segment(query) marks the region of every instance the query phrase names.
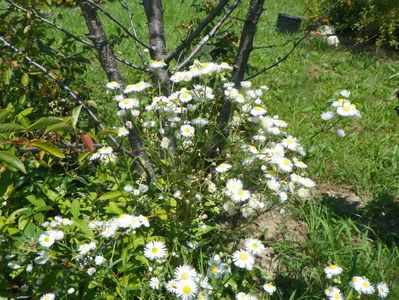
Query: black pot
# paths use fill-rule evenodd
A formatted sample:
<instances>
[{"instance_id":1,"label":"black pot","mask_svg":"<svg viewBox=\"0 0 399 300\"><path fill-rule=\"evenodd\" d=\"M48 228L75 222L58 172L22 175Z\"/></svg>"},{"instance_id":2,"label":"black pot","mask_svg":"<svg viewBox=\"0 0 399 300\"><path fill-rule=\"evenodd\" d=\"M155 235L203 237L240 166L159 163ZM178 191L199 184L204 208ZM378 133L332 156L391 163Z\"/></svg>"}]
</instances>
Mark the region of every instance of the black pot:
<instances>
[{"instance_id":1,"label":"black pot","mask_svg":"<svg viewBox=\"0 0 399 300\"><path fill-rule=\"evenodd\" d=\"M287 14L280 13L279 12L276 26L280 31L285 32L295 32L299 31L302 20L300 17L287 15Z\"/></svg>"}]
</instances>

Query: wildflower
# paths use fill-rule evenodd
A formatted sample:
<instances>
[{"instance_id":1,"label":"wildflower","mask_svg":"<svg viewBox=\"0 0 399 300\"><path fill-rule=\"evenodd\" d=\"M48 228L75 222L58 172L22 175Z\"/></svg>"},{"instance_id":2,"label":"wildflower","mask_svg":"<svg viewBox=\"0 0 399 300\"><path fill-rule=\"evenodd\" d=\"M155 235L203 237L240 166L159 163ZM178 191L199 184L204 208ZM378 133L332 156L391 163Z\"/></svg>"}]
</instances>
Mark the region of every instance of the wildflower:
<instances>
[{"instance_id":1,"label":"wildflower","mask_svg":"<svg viewBox=\"0 0 399 300\"><path fill-rule=\"evenodd\" d=\"M193 99L192 95L188 90L184 88L184 89L181 90L179 94L179 100L184 103L186 103L192 100Z\"/></svg>"},{"instance_id":2,"label":"wildflower","mask_svg":"<svg viewBox=\"0 0 399 300\"><path fill-rule=\"evenodd\" d=\"M355 105L350 103L349 101L345 101L342 106L337 107L337 114L341 116L348 117L354 116L355 117L360 117L360 112L357 110Z\"/></svg>"},{"instance_id":3,"label":"wildflower","mask_svg":"<svg viewBox=\"0 0 399 300\"><path fill-rule=\"evenodd\" d=\"M339 93L342 97L347 98L349 98L351 94L352 93L348 90L341 90Z\"/></svg>"},{"instance_id":4,"label":"wildflower","mask_svg":"<svg viewBox=\"0 0 399 300\"><path fill-rule=\"evenodd\" d=\"M50 235L48 232L44 232L46 233L41 234L39 238L39 244L43 247L48 248L52 246L54 244L55 240L54 236Z\"/></svg>"},{"instance_id":5,"label":"wildflower","mask_svg":"<svg viewBox=\"0 0 399 300\"><path fill-rule=\"evenodd\" d=\"M132 92L140 92L152 86L150 83L145 83L147 82L140 81L140 82L126 86L125 90L123 92L126 94Z\"/></svg>"},{"instance_id":6,"label":"wildflower","mask_svg":"<svg viewBox=\"0 0 399 300\"><path fill-rule=\"evenodd\" d=\"M342 300L344 299L341 292L338 288L334 287L330 287L325 290L325 293L328 298L329 296L329 300Z\"/></svg>"},{"instance_id":7,"label":"wildflower","mask_svg":"<svg viewBox=\"0 0 399 300\"><path fill-rule=\"evenodd\" d=\"M87 244L83 244L78 247L78 252L80 255L84 255L93 250L96 248L96 244L95 242L91 242Z\"/></svg>"},{"instance_id":8,"label":"wildflower","mask_svg":"<svg viewBox=\"0 0 399 300\"><path fill-rule=\"evenodd\" d=\"M291 136L286 137L288 138L283 139L281 144L286 148L291 149L289 150L295 151L298 145L297 139Z\"/></svg>"},{"instance_id":9,"label":"wildflower","mask_svg":"<svg viewBox=\"0 0 399 300\"><path fill-rule=\"evenodd\" d=\"M243 184L242 184L241 180L234 178L230 179L229 179L226 184L226 192L228 195L232 195L233 193L238 191L242 189L243 188Z\"/></svg>"},{"instance_id":10,"label":"wildflower","mask_svg":"<svg viewBox=\"0 0 399 300\"><path fill-rule=\"evenodd\" d=\"M323 112L321 115L321 119L325 121L327 121L331 119L335 116L335 113L331 111L325 111L327 112Z\"/></svg>"},{"instance_id":11,"label":"wildflower","mask_svg":"<svg viewBox=\"0 0 399 300\"><path fill-rule=\"evenodd\" d=\"M120 88L120 84L119 83L115 81L112 81L108 83L107 82L106 86L108 89L113 90L118 89Z\"/></svg>"},{"instance_id":12,"label":"wildflower","mask_svg":"<svg viewBox=\"0 0 399 300\"><path fill-rule=\"evenodd\" d=\"M16 270L22 267L19 265L17 261L14 260L9 262L8 261L7 266L11 269Z\"/></svg>"},{"instance_id":13,"label":"wildflower","mask_svg":"<svg viewBox=\"0 0 399 300\"><path fill-rule=\"evenodd\" d=\"M166 284L166 288L169 292L174 293L176 293L177 289L177 287L178 281L174 279L171 280Z\"/></svg>"},{"instance_id":14,"label":"wildflower","mask_svg":"<svg viewBox=\"0 0 399 300\"><path fill-rule=\"evenodd\" d=\"M193 298L196 294L198 289L197 284L192 280L188 280L184 281L181 281L177 282L177 285L175 293L176 293L178 297L184 300L188 300Z\"/></svg>"},{"instance_id":15,"label":"wildflower","mask_svg":"<svg viewBox=\"0 0 399 300\"><path fill-rule=\"evenodd\" d=\"M186 281L191 280L195 281L198 279L198 275L195 269L187 265L182 265L177 268L174 273L176 281Z\"/></svg>"},{"instance_id":16,"label":"wildflower","mask_svg":"<svg viewBox=\"0 0 399 300\"><path fill-rule=\"evenodd\" d=\"M238 250L233 253L233 260L235 265L240 268L244 268L248 270L252 270L254 263L254 258L250 252L243 250Z\"/></svg>"},{"instance_id":17,"label":"wildflower","mask_svg":"<svg viewBox=\"0 0 399 300\"><path fill-rule=\"evenodd\" d=\"M276 287L271 283L267 283L263 285L263 289L270 295L274 295L272 294L276 291Z\"/></svg>"},{"instance_id":18,"label":"wildflower","mask_svg":"<svg viewBox=\"0 0 399 300\"><path fill-rule=\"evenodd\" d=\"M190 125L183 125L182 127L181 125L180 132L183 137L190 138L194 136L195 131L194 127L193 127Z\"/></svg>"},{"instance_id":19,"label":"wildflower","mask_svg":"<svg viewBox=\"0 0 399 300\"><path fill-rule=\"evenodd\" d=\"M144 252L144 256L151 260L154 260L162 258L166 256L166 247L164 243L157 241L151 241L153 242L149 242L145 247Z\"/></svg>"},{"instance_id":20,"label":"wildflower","mask_svg":"<svg viewBox=\"0 0 399 300\"><path fill-rule=\"evenodd\" d=\"M26 272L32 272L33 268L33 265L32 264L28 264L26 267Z\"/></svg>"},{"instance_id":21,"label":"wildflower","mask_svg":"<svg viewBox=\"0 0 399 300\"><path fill-rule=\"evenodd\" d=\"M251 296L253 295L247 293L239 292L236 296L236 300L256 300L259 299L255 296Z\"/></svg>"},{"instance_id":22,"label":"wildflower","mask_svg":"<svg viewBox=\"0 0 399 300\"><path fill-rule=\"evenodd\" d=\"M158 290L160 286L160 282L158 278L159 277L151 277L149 285L151 285L149 286L155 290Z\"/></svg>"},{"instance_id":23,"label":"wildflower","mask_svg":"<svg viewBox=\"0 0 399 300\"><path fill-rule=\"evenodd\" d=\"M324 270L325 273L327 278L331 278L336 275L338 275L342 273L342 268L334 264L329 264Z\"/></svg>"},{"instance_id":24,"label":"wildflower","mask_svg":"<svg viewBox=\"0 0 399 300\"><path fill-rule=\"evenodd\" d=\"M54 300L55 298L55 294L53 293L47 293L43 295L42 295L39 300Z\"/></svg>"},{"instance_id":25,"label":"wildflower","mask_svg":"<svg viewBox=\"0 0 399 300\"><path fill-rule=\"evenodd\" d=\"M129 133L128 129L125 127L119 127L118 130L117 134L119 137L123 137L128 135Z\"/></svg>"},{"instance_id":26,"label":"wildflower","mask_svg":"<svg viewBox=\"0 0 399 300\"><path fill-rule=\"evenodd\" d=\"M241 202L249 199L251 195L249 191L248 190L240 189L236 191L234 191L232 192L231 197L234 202Z\"/></svg>"},{"instance_id":27,"label":"wildflower","mask_svg":"<svg viewBox=\"0 0 399 300\"><path fill-rule=\"evenodd\" d=\"M362 284L364 280L363 277L357 276L355 276L351 279L350 286L358 292L362 292L361 291Z\"/></svg>"},{"instance_id":28,"label":"wildflower","mask_svg":"<svg viewBox=\"0 0 399 300\"><path fill-rule=\"evenodd\" d=\"M242 87L246 89L252 88L251 87L252 83L249 81L243 81L240 83L241 87Z\"/></svg>"},{"instance_id":29,"label":"wildflower","mask_svg":"<svg viewBox=\"0 0 399 300\"><path fill-rule=\"evenodd\" d=\"M97 268L92 267L90 268L85 272L90 276L91 276L95 274L97 270L95 269Z\"/></svg>"},{"instance_id":30,"label":"wildflower","mask_svg":"<svg viewBox=\"0 0 399 300\"><path fill-rule=\"evenodd\" d=\"M245 250L255 255L257 255L259 256L263 254L265 250L265 247L260 240L251 238L245 240Z\"/></svg>"},{"instance_id":31,"label":"wildflower","mask_svg":"<svg viewBox=\"0 0 399 300\"><path fill-rule=\"evenodd\" d=\"M378 283L376 287L377 287L378 296L381 298L385 298L388 294L389 293L389 289L386 283L382 282Z\"/></svg>"},{"instance_id":32,"label":"wildflower","mask_svg":"<svg viewBox=\"0 0 399 300\"><path fill-rule=\"evenodd\" d=\"M124 191L128 192L132 192L133 191L133 187L131 185L128 185L124 186Z\"/></svg>"},{"instance_id":33,"label":"wildflower","mask_svg":"<svg viewBox=\"0 0 399 300\"><path fill-rule=\"evenodd\" d=\"M76 291L75 290L72 286L72 288L69 288L67 291L68 294L72 294Z\"/></svg>"},{"instance_id":34,"label":"wildflower","mask_svg":"<svg viewBox=\"0 0 399 300\"><path fill-rule=\"evenodd\" d=\"M132 109L139 106L139 100L138 100L134 98L125 98L119 102L118 105L121 109L125 110L128 109Z\"/></svg>"},{"instance_id":35,"label":"wildflower","mask_svg":"<svg viewBox=\"0 0 399 300\"><path fill-rule=\"evenodd\" d=\"M167 65L163 60L159 61L153 60L151 60L149 65L151 69L158 69L166 67Z\"/></svg>"},{"instance_id":36,"label":"wildflower","mask_svg":"<svg viewBox=\"0 0 399 300\"><path fill-rule=\"evenodd\" d=\"M166 149L168 149L170 144L170 141L167 137L163 137L161 141L161 145L160 143L161 148Z\"/></svg>"},{"instance_id":37,"label":"wildflower","mask_svg":"<svg viewBox=\"0 0 399 300\"><path fill-rule=\"evenodd\" d=\"M288 159L284 157L277 159L277 163L279 167L282 172L291 172L293 167L292 162Z\"/></svg>"},{"instance_id":38,"label":"wildflower","mask_svg":"<svg viewBox=\"0 0 399 300\"><path fill-rule=\"evenodd\" d=\"M266 110L260 106L255 106L255 107L251 109L250 114L253 116L258 117L256 116L261 116L265 114L266 114Z\"/></svg>"},{"instance_id":39,"label":"wildflower","mask_svg":"<svg viewBox=\"0 0 399 300\"><path fill-rule=\"evenodd\" d=\"M38 256L34 259L35 263L39 265L43 265L47 263L49 261L50 257L49 258L49 253L42 251L41 250L38 254Z\"/></svg>"},{"instance_id":40,"label":"wildflower","mask_svg":"<svg viewBox=\"0 0 399 300\"><path fill-rule=\"evenodd\" d=\"M337 136L341 138L344 137L346 136L344 135L346 135L344 130L340 129L339 128L336 132Z\"/></svg>"},{"instance_id":41,"label":"wildflower","mask_svg":"<svg viewBox=\"0 0 399 300\"><path fill-rule=\"evenodd\" d=\"M363 277L363 279L360 285L360 289L361 293L368 294L373 294L375 290L374 286L373 286L367 278Z\"/></svg>"},{"instance_id":42,"label":"wildflower","mask_svg":"<svg viewBox=\"0 0 399 300\"><path fill-rule=\"evenodd\" d=\"M96 265L100 266L101 265L105 263L106 259L103 257L105 256L99 255L97 256L96 256L94 260Z\"/></svg>"}]
</instances>

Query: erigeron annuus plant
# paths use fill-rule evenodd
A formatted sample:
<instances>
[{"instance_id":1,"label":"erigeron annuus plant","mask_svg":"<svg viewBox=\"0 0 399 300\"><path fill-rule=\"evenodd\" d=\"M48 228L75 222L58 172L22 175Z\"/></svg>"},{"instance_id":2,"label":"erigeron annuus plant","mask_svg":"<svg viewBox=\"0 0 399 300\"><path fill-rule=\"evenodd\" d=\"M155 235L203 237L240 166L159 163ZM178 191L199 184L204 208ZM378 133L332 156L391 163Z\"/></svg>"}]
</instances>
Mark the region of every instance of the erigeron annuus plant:
<instances>
[{"instance_id":1,"label":"erigeron annuus plant","mask_svg":"<svg viewBox=\"0 0 399 300\"><path fill-rule=\"evenodd\" d=\"M113 94L121 121L116 127L121 148L126 142L126 136L133 127L139 130L144 140L157 177L155 182L147 183L145 177L137 177L131 169L131 161L122 150L105 146L90 156L88 161L98 167L98 172L115 177L115 183L100 199L109 203L95 207L88 213L75 213L71 219L57 217L42 224L42 228L17 251L19 255L8 259L9 267L25 278L28 289L34 294L54 293L58 298L70 294L78 296L96 295L103 298L116 290L119 298L142 297L193 299L219 298L229 295L243 300L246 296L265 298L274 293L276 288L259 264L267 242L259 240L257 234L245 234L246 225L264 212L287 202L307 198L315 183L305 175L306 164L300 161L305 152L297 139L286 132L287 123L269 114L262 98L268 87L252 88L251 82L242 82L240 88L226 81L231 69L227 64L203 63L196 61L188 70L172 74L173 87L170 96L163 96L156 87L144 82L125 86L123 95ZM223 148L217 149L217 156L208 155L214 143L214 134L218 129L217 113L223 98L229 99L236 108L228 127L229 133ZM42 270L49 268L66 272L68 280L55 280L51 289L44 284L46 277ZM119 84L109 83L107 87L112 90Z\"/></svg>"}]
</instances>

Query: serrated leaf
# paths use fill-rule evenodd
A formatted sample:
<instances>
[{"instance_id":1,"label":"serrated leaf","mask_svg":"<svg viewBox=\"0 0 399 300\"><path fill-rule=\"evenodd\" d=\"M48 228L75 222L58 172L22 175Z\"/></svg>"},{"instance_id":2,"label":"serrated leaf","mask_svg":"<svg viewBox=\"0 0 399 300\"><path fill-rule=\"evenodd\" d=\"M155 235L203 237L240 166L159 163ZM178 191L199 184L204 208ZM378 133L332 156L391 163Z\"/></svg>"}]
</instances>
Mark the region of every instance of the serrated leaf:
<instances>
[{"instance_id":1,"label":"serrated leaf","mask_svg":"<svg viewBox=\"0 0 399 300\"><path fill-rule=\"evenodd\" d=\"M29 130L37 130L42 129L55 124L64 122L64 119L56 117L51 116L49 117L45 117L41 118L32 124L29 128Z\"/></svg>"},{"instance_id":2,"label":"serrated leaf","mask_svg":"<svg viewBox=\"0 0 399 300\"><path fill-rule=\"evenodd\" d=\"M19 158L14 155L4 151L0 151L0 161L2 161L13 167L18 169L24 173L27 174L25 167L23 163Z\"/></svg>"},{"instance_id":3,"label":"serrated leaf","mask_svg":"<svg viewBox=\"0 0 399 300\"><path fill-rule=\"evenodd\" d=\"M36 141L38 142L33 142L31 145L38 148L43 150L50 154L59 158L65 158L65 157L61 150L55 146L49 143L41 141Z\"/></svg>"},{"instance_id":4,"label":"serrated leaf","mask_svg":"<svg viewBox=\"0 0 399 300\"><path fill-rule=\"evenodd\" d=\"M20 125L21 124L13 123L2 123L4 124L0 124L0 134L11 133L24 131L25 129L26 128Z\"/></svg>"},{"instance_id":5,"label":"serrated leaf","mask_svg":"<svg viewBox=\"0 0 399 300\"><path fill-rule=\"evenodd\" d=\"M75 128L76 128L77 123L80 115L81 110L83 105L81 105L77 106L77 107L73 109L71 116L72 116L72 127Z\"/></svg>"}]
</instances>

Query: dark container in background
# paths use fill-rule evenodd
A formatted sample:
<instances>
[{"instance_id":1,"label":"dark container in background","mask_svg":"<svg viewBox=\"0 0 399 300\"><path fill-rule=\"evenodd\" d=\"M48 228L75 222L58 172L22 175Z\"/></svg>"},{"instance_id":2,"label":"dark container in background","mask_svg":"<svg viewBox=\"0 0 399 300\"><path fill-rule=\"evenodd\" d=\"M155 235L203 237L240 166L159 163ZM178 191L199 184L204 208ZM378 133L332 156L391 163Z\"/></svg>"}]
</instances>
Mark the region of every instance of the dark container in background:
<instances>
[{"instance_id":1,"label":"dark container in background","mask_svg":"<svg viewBox=\"0 0 399 300\"><path fill-rule=\"evenodd\" d=\"M280 13L279 12L276 26L280 31L290 33L299 31L301 24L302 20L300 17L288 15L286 14Z\"/></svg>"}]
</instances>

